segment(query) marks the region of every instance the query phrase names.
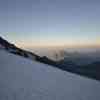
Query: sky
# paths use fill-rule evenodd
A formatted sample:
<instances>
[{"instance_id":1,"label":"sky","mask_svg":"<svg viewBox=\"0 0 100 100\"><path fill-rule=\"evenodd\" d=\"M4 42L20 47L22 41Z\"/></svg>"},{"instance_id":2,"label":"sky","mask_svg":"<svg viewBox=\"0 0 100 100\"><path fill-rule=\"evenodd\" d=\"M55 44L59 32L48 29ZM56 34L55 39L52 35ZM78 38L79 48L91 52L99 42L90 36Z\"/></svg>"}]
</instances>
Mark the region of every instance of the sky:
<instances>
[{"instance_id":1,"label":"sky","mask_svg":"<svg viewBox=\"0 0 100 100\"><path fill-rule=\"evenodd\" d=\"M11 42L22 47L26 47L43 46L63 46L68 45L66 46L86 45L99 45L100 41L100 0L0 0L0 36L2 36L7 39Z\"/></svg>"}]
</instances>

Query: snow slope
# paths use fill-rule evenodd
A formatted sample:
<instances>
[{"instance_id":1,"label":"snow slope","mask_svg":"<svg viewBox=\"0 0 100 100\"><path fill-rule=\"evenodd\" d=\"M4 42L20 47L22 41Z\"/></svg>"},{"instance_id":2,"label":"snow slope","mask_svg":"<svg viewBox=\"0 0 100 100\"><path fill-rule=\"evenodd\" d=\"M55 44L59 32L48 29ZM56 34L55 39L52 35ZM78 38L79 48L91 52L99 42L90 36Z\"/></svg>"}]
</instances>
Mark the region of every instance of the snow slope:
<instances>
[{"instance_id":1,"label":"snow slope","mask_svg":"<svg viewBox=\"0 0 100 100\"><path fill-rule=\"evenodd\" d=\"M43 64L33 61L28 60L12 54L5 52L7 51L0 50L0 100L100 100L100 82L95 80L89 79L65 72L47 65Z\"/></svg>"}]
</instances>

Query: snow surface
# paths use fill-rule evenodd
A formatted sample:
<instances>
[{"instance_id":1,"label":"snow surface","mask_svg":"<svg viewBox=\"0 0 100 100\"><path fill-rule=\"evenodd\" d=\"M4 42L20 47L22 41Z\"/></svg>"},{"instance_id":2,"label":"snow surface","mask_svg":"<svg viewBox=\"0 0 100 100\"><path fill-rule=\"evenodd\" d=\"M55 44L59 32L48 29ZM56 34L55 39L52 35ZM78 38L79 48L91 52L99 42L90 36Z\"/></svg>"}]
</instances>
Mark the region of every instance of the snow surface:
<instances>
[{"instance_id":1,"label":"snow surface","mask_svg":"<svg viewBox=\"0 0 100 100\"><path fill-rule=\"evenodd\" d=\"M37 62L22 58L19 56L14 55L6 52L7 51L0 50L0 100L100 100L100 82L95 80L90 79L66 72L60 70L47 65L43 64Z\"/></svg>"}]
</instances>

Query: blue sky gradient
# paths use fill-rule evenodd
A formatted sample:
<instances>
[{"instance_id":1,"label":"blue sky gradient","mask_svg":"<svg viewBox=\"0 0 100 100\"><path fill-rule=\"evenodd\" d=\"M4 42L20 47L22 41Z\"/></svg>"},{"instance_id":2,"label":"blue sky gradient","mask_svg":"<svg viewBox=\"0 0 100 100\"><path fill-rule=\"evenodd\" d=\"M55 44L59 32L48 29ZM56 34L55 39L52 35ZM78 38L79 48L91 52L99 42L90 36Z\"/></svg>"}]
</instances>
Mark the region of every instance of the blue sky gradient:
<instances>
[{"instance_id":1,"label":"blue sky gradient","mask_svg":"<svg viewBox=\"0 0 100 100\"><path fill-rule=\"evenodd\" d=\"M89 44L87 43L93 44L96 40L96 38L100 37L100 0L0 0L0 35L6 38L10 41L19 45L27 46L42 45L61 45L79 44Z\"/></svg>"}]
</instances>

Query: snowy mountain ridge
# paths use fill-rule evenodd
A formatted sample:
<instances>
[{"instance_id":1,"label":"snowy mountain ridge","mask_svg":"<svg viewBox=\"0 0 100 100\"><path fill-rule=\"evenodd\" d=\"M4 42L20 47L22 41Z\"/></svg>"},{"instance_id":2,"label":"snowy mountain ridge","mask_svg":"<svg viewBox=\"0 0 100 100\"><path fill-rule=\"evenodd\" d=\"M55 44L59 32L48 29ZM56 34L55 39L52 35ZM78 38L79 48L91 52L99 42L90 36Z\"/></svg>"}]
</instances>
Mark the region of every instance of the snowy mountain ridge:
<instances>
[{"instance_id":1,"label":"snowy mountain ridge","mask_svg":"<svg viewBox=\"0 0 100 100\"><path fill-rule=\"evenodd\" d=\"M29 59L34 60L37 58L35 57L40 57L38 55L34 54L31 52L21 49L10 43L6 40L1 37L0 38L0 49L3 49L7 51L8 52L21 56Z\"/></svg>"},{"instance_id":2,"label":"snowy mountain ridge","mask_svg":"<svg viewBox=\"0 0 100 100\"><path fill-rule=\"evenodd\" d=\"M100 69L100 63L99 59L100 57L96 59L96 61L92 63L84 65L83 63L82 65L82 61L84 64L84 61L80 60L80 56L79 59L75 60L73 55L70 60L70 58L67 58L63 60L58 61L54 61L45 56L41 57L29 51L27 51L17 47L14 45L10 43L6 40L0 37L0 50L4 50L11 53L12 54L17 55L24 58L31 59L29 60L40 62L44 64L51 65L51 67L55 67L60 69L64 71L73 73L83 76L97 80L99 80L100 82L100 71L99 73ZM77 65L75 62L81 63L81 65ZM85 57L85 61L86 59L88 57ZM64 55L65 54L66 56L66 53L62 54ZM77 53L76 56L79 56ZM89 60L91 60L90 58Z\"/></svg>"}]
</instances>

